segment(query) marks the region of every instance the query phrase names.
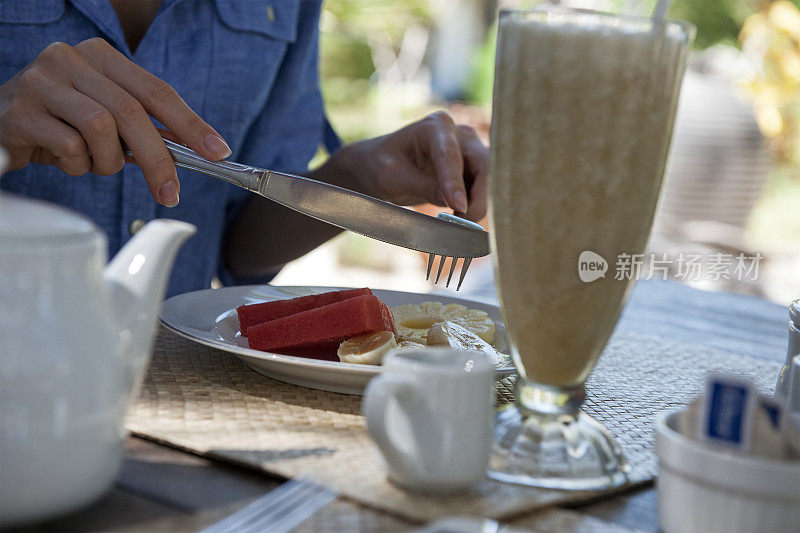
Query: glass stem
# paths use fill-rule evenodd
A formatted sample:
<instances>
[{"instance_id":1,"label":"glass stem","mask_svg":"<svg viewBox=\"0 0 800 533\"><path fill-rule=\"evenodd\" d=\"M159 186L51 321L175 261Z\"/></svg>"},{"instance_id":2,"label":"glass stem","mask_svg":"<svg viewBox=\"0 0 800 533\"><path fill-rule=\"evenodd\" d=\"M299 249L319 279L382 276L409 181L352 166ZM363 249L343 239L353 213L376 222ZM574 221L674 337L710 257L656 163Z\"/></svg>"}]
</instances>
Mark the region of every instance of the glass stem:
<instances>
[{"instance_id":1,"label":"glass stem","mask_svg":"<svg viewBox=\"0 0 800 533\"><path fill-rule=\"evenodd\" d=\"M516 384L516 399L518 408L523 416L559 417L564 416L573 418L577 417L580 408L586 397L584 384L568 388L541 384L526 379L520 376Z\"/></svg>"}]
</instances>

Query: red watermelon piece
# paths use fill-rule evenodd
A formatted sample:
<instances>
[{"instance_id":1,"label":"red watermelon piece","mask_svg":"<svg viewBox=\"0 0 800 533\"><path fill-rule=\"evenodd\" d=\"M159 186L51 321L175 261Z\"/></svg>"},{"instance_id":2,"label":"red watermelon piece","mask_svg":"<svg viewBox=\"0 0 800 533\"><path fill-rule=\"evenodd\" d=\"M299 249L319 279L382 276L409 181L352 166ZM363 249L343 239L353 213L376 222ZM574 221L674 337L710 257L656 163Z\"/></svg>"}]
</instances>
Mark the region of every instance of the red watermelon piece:
<instances>
[{"instance_id":1,"label":"red watermelon piece","mask_svg":"<svg viewBox=\"0 0 800 533\"><path fill-rule=\"evenodd\" d=\"M247 329L256 324L273 320L312 309L357 296L373 294L369 288L358 288L305 296L284 300L279 300L248 305L243 305L237 308L237 312L240 325L240 330L243 336L248 336Z\"/></svg>"},{"instance_id":2,"label":"red watermelon piece","mask_svg":"<svg viewBox=\"0 0 800 533\"><path fill-rule=\"evenodd\" d=\"M358 296L306 311L251 326L248 331L249 346L258 350L303 355L306 351L309 356L320 358L331 358L342 341L355 336L376 331L396 331L390 310L376 297L370 294Z\"/></svg>"},{"instance_id":3,"label":"red watermelon piece","mask_svg":"<svg viewBox=\"0 0 800 533\"><path fill-rule=\"evenodd\" d=\"M393 315L390 309L386 304L381 301L382 311L382 319L384 324L384 328L380 331L391 331L396 337L397 333L394 321Z\"/></svg>"}]
</instances>

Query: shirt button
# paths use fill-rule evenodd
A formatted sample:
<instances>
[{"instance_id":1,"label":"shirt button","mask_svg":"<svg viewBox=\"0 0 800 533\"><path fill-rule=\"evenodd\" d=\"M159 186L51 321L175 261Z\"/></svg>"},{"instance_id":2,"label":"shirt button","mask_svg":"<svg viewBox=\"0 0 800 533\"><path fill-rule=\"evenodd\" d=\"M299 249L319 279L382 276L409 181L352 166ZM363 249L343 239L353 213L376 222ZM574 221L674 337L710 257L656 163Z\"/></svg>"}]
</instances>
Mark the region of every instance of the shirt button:
<instances>
[{"instance_id":1,"label":"shirt button","mask_svg":"<svg viewBox=\"0 0 800 533\"><path fill-rule=\"evenodd\" d=\"M141 219L135 219L130 223L129 227L129 231L131 235L134 235L144 227L145 223L145 221Z\"/></svg>"},{"instance_id":2,"label":"shirt button","mask_svg":"<svg viewBox=\"0 0 800 533\"><path fill-rule=\"evenodd\" d=\"M267 11L267 17L269 22L274 22L275 18L275 14L273 6L269 5L268 5L266 9Z\"/></svg>"}]
</instances>

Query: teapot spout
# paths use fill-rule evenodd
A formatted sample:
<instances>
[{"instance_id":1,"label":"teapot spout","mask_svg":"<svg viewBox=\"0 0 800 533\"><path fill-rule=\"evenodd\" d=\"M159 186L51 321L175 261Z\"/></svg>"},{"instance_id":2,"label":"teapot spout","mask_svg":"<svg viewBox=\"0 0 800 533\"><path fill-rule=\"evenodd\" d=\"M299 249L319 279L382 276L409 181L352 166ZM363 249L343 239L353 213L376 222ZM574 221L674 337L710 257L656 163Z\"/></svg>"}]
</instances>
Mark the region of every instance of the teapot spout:
<instances>
[{"instance_id":1,"label":"teapot spout","mask_svg":"<svg viewBox=\"0 0 800 533\"><path fill-rule=\"evenodd\" d=\"M122 248L104 270L104 280L109 292L113 314L117 319L121 340L127 346L128 390L132 395L144 372L152 348L157 316L175 258L181 245L196 232L196 227L188 223L174 220L158 219L148 223Z\"/></svg>"}]
</instances>

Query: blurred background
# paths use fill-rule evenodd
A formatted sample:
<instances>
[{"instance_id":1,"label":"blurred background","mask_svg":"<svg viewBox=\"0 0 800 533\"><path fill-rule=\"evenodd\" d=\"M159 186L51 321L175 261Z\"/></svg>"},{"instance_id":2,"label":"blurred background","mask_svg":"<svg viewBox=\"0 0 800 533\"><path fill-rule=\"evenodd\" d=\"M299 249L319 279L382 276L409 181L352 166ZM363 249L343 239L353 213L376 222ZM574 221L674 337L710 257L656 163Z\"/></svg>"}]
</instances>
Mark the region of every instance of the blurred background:
<instances>
[{"instance_id":1,"label":"blurred background","mask_svg":"<svg viewBox=\"0 0 800 533\"><path fill-rule=\"evenodd\" d=\"M800 0L761 1L749 0L673 0L668 14L696 25L697 36L681 96L669 167L649 250L675 259L680 253L762 256L756 280L716 279L681 280L680 272L671 267L668 276L701 288L754 294L784 305L800 296L800 8ZM441 108L449 112L457 122L472 124L488 144L497 9L504 7L566 6L648 16L656 1L593 0L550 3L496 0L326 0L321 18L321 68L322 90L331 123L345 142L388 133ZM349 233L344 234L286 267L272 283L278 284L359 286L421 292L444 288L425 281L426 256ZM490 258L474 261L461 291L482 292L492 285ZM419 205L418 210L434 215L439 208ZM319 154L311 166L319 164L325 155Z\"/></svg>"}]
</instances>

